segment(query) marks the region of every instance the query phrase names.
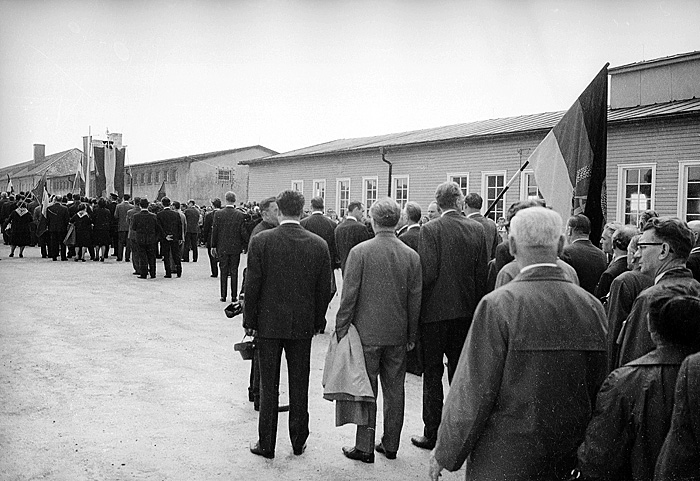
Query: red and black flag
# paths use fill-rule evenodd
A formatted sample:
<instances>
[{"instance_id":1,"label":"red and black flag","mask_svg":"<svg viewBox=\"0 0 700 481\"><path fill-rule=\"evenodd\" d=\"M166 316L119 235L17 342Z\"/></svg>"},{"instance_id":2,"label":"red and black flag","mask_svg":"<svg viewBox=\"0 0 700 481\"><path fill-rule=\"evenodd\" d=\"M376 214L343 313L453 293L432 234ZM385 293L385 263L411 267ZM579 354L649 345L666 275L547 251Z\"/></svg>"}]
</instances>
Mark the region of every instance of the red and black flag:
<instances>
[{"instance_id":1,"label":"red and black flag","mask_svg":"<svg viewBox=\"0 0 700 481\"><path fill-rule=\"evenodd\" d=\"M547 204L561 214L564 222L572 215L583 213L591 220L591 242L597 246L605 221L606 213L605 184L607 137L607 111L608 73L606 64L571 107L537 147L528 160L533 166L537 185Z\"/></svg>"}]
</instances>

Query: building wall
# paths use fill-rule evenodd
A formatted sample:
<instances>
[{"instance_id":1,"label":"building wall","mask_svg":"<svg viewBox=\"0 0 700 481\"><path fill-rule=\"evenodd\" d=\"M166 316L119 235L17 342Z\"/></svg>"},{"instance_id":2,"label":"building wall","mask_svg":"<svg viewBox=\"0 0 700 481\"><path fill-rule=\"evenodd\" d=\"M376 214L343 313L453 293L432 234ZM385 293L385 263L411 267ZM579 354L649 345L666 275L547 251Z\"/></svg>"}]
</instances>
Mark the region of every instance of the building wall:
<instances>
[{"instance_id":1,"label":"building wall","mask_svg":"<svg viewBox=\"0 0 700 481\"><path fill-rule=\"evenodd\" d=\"M252 147L231 152L208 156L203 159L198 156L127 166L126 171L130 168L134 179L133 188L133 195L141 197L145 195L150 199L155 199L164 178L165 171L168 175L165 185L166 194L169 198L183 202L193 199L198 205L208 205L211 199L218 197L222 199L227 191L235 191L238 202L246 202L248 198L248 166L238 165L240 161L250 160L270 155L270 151L256 147ZM125 192L130 192L130 175L125 175ZM219 171L227 172L229 176L228 180L220 180ZM148 182L148 172L152 173L150 182ZM141 174L144 174L144 183L141 182ZM172 172L176 172L174 180ZM155 179L158 172L158 180Z\"/></svg>"},{"instance_id":2,"label":"building wall","mask_svg":"<svg viewBox=\"0 0 700 481\"><path fill-rule=\"evenodd\" d=\"M536 132L478 140L467 140L439 145L405 147L387 151L385 158L393 163L393 177L407 175L409 180L409 199L418 202L425 211L433 199L435 186L449 179L448 174L468 174L468 192L476 192L486 199L483 174L487 172L503 172L506 183L514 174L548 132ZM700 122L695 118L616 124L609 126L607 167L608 220L621 218L618 202L618 169L638 164L655 166L655 187L653 207L662 215L677 215L679 203L679 161L700 161ZM382 162L378 149L374 152L332 155L260 163L250 165L249 197L257 201L291 187L294 181L303 181L303 192L308 202L314 194L312 182L316 179L326 179L326 208L337 210L337 179L350 178L350 200L363 200L362 186L364 177L376 176L378 180L378 198L387 195L388 166ZM521 176L518 176L506 194L504 206L521 199Z\"/></svg>"}]
</instances>

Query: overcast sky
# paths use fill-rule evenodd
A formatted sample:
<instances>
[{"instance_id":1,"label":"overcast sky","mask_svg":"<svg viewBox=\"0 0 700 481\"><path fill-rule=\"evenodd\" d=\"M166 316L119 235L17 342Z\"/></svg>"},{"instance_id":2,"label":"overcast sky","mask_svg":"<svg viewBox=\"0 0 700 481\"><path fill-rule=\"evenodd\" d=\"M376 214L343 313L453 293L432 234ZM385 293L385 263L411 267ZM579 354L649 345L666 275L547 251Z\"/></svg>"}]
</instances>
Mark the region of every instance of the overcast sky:
<instances>
[{"instance_id":1,"label":"overcast sky","mask_svg":"<svg viewBox=\"0 0 700 481\"><path fill-rule=\"evenodd\" d=\"M384 134L496 118L567 109L606 62L613 66L700 50L700 1L674 1L387 1L317 0L297 1L117 0L70 1L0 0L0 167L32 159L34 143L46 144L46 154L82 147L82 138L90 128L94 137L105 138L105 131L122 132L129 164L260 144L280 153L337 139Z\"/></svg>"}]
</instances>

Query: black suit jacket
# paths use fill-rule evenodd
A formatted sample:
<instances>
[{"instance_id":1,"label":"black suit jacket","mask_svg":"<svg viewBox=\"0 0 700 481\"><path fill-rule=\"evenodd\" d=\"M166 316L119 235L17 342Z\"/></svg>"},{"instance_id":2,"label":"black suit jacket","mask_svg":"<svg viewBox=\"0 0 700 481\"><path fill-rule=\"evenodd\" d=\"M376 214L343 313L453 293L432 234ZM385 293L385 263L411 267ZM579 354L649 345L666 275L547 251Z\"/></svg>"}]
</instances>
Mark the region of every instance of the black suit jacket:
<instances>
[{"instance_id":1,"label":"black suit jacket","mask_svg":"<svg viewBox=\"0 0 700 481\"><path fill-rule=\"evenodd\" d=\"M420 226L416 227L412 227L405 230L399 235L399 239L407 245L417 252L419 251L420 239Z\"/></svg>"},{"instance_id":2,"label":"black suit jacket","mask_svg":"<svg viewBox=\"0 0 700 481\"><path fill-rule=\"evenodd\" d=\"M564 247L562 254L560 258L575 269L579 278L580 286L593 295L596 287L601 276L608 266L607 258L600 248L595 247L588 239L583 240L578 240L569 245Z\"/></svg>"},{"instance_id":3,"label":"black suit jacket","mask_svg":"<svg viewBox=\"0 0 700 481\"><path fill-rule=\"evenodd\" d=\"M341 270L344 270L346 261L350 251L353 247L361 242L368 240L370 236L369 232L363 223L355 220L347 219L335 228L335 240L338 258L340 262Z\"/></svg>"},{"instance_id":4,"label":"black suit jacket","mask_svg":"<svg viewBox=\"0 0 700 481\"><path fill-rule=\"evenodd\" d=\"M319 236L325 240L329 249L332 267L332 268L336 268L340 266L337 254L334 232L337 226L331 219L321 214L311 214L311 215L301 220L301 226Z\"/></svg>"},{"instance_id":5,"label":"black suit jacket","mask_svg":"<svg viewBox=\"0 0 700 481\"><path fill-rule=\"evenodd\" d=\"M421 227L419 253L421 261L423 277L423 288L421 314L421 324L459 318L471 318L478 303L486 292L487 270L487 250L484 229L480 223L462 216L456 210L445 214Z\"/></svg>"},{"instance_id":6,"label":"black suit jacket","mask_svg":"<svg viewBox=\"0 0 700 481\"><path fill-rule=\"evenodd\" d=\"M202 231L207 247L211 249L211 237L213 225L213 221L214 215L216 211L210 211L205 214L203 222Z\"/></svg>"},{"instance_id":7,"label":"black suit jacket","mask_svg":"<svg viewBox=\"0 0 700 481\"><path fill-rule=\"evenodd\" d=\"M47 220L47 227L49 232L66 232L68 228L68 224L70 219L68 209L60 203L55 203L48 207L46 216Z\"/></svg>"},{"instance_id":8,"label":"black suit jacket","mask_svg":"<svg viewBox=\"0 0 700 481\"><path fill-rule=\"evenodd\" d=\"M486 239L488 258L491 259L495 258L496 252L496 248L499 244L501 240L500 236L498 233L498 227L496 223L489 218L485 217L479 213L474 214L467 217L478 222L484 227Z\"/></svg>"},{"instance_id":9,"label":"black suit jacket","mask_svg":"<svg viewBox=\"0 0 700 481\"><path fill-rule=\"evenodd\" d=\"M595 289L594 295L602 301L609 294L612 281L621 274L627 271L627 256L623 256L611 262L606 270L602 274Z\"/></svg>"},{"instance_id":10,"label":"black suit jacket","mask_svg":"<svg viewBox=\"0 0 700 481\"><path fill-rule=\"evenodd\" d=\"M248 254L245 282L244 328L258 330L258 337L276 339L308 339L326 326L325 317L331 293L331 272L329 251L326 242L320 237L295 224L283 224L275 228L263 231L251 238Z\"/></svg>"},{"instance_id":11,"label":"black suit jacket","mask_svg":"<svg viewBox=\"0 0 700 481\"><path fill-rule=\"evenodd\" d=\"M156 217L161 227L163 239L164 238L169 235L173 236L172 240L177 241L182 240L182 223L180 214L170 209L165 209L156 214Z\"/></svg>"},{"instance_id":12,"label":"black suit jacket","mask_svg":"<svg viewBox=\"0 0 700 481\"><path fill-rule=\"evenodd\" d=\"M135 239L138 244L153 244L157 242L162 235L162 229L157 220L156 215L143 209L142 211L134 215L132 222L132 228L135 235Z\"/></svg>"},{"instance_id":13,"label":"black suit jacket","mask_svg":"<svg viewBox=\"0 0 700 481\"><path fill-rule=\"evenodd\" d=\"M227 206L214 213L211 240L211 248L217 248L217 254L226 255L239 255L247 245L248 241L248 237L244 229L245 215L233 206Z\"/></svg>"}]
</instances>

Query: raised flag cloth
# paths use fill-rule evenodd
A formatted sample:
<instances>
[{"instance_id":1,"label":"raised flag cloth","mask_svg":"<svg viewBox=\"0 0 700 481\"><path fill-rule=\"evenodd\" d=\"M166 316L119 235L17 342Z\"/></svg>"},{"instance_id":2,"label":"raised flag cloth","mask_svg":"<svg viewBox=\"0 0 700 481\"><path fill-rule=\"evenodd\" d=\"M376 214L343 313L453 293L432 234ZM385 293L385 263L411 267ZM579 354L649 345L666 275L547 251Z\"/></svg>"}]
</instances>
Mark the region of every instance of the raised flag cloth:
<instances>
[{"instance_id":1,"label":"raised flag cloth","mask_svg":"<svg viewBox=\"0 0 700 481\"><path fill-rule=\"evenodd\" d=\"M163 181L160 188L159 189L156 196L156 201L160 201L163 197L166 197L165 182L166 181Z\"/></svg>"},{"instance_id":2,"label":"raised flag cloth","mask_svg":"<svg viewBox=\"0 0 700 481\"><path fill-rule=\"evenodd\" d=\"M14 191L14 189L12 181L8 172L7 177L7 185L6 192L9 193L13 193Z\"/></svg>"},{"instance_id":3,"label":"raised flag cloth","mask_svg":"<svg viewBox=\"0 0 700 481\"><path fill-rule=\"evenodd\" d=\"M47 172L45 170L44 173L33 190L32 188L32 193L37 201L41 202L45 191L46 181Z\"/></svg>"},{"instance_id":4,"label":"raised flag cloth","mask_svg":"<svg viewBox=\"0 0 700 481\"><path fill-rule=\"evenodd\" d=\"M528 161L533 168L537 185L548 206L560 213L564 222L572 215L584 213L591 221L591 242L597 246L605 221L606 213L605 182L607 138L607 120L608 64L606 64L570 108L531 154Z\"/></svg>"},{"instance_id":5,"label":"raised flag cloth","mask_svg":"<svg viewBox=\"0 0 700 481\"><path fill-rule=\"evenodd\" d=\"M107 196L112 193L116 193L121 197L124 192L124 173L125 147L119 148L114 147L110 141L102 141L102 146L93 146L94 163L95 171L95 191L97 196Z\"/></svg>"}]
</instances>

